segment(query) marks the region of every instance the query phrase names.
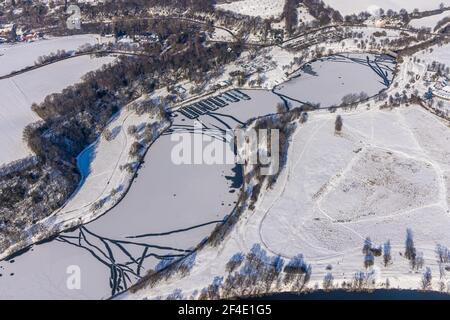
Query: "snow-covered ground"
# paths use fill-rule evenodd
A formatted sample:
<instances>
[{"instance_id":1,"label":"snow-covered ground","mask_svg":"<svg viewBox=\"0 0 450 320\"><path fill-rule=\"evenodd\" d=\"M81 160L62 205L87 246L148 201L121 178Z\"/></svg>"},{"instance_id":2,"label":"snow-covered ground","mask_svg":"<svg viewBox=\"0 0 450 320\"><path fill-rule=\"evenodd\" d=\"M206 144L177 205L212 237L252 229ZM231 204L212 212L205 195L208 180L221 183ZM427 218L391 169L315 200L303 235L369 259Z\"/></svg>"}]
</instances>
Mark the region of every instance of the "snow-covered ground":
<instances>
[{"instance_id":1,"label":"snow-covered ground","mask_svg":"<svg viewBox=\"0 0 450 320\"><path fill-rule=\"evenodd\" d=\"M425 50L420 52L415 55L416 57L421 59L423 63L429 64L433 62L434 61L445 64L446 66L450 66L450 43L448 43L441 46L434 46L433 45L431 55L429 50Z\"/></svg>"},{"instance_id":2,"label":"snow-covered ground","mask_svg":"<svg viewBox=\"0 0 450 320\"><path fill-rule=\"evenodd\" d=\"M184 297L195 297L216 279L225 279L229 273L224 268L232 256L238 253L247 254L255 244L260 245L264 253L270 256L279 255L287 262L300 253L312 268L310 287L321 287L325 275L330 272L334 278L333 284L338 288L344 281L352 283L356 271L367 272L375 282L374 287L383 287L387 279L393 288L418 289L421 285L423 268L431 268L433 289L437 290L440 279L446 286L448 277L444 269L441 280L435 250L437 244L449 246L450 236L447 231L450 224L448 186L450 147L450 132L448 127L438 118L417 106L409 106L388 111L360 109L343 113L344 127L341 134L335 134L334 125L336 114L324 113L312 113L307 123L298 126L290 144L287 165L272 189L264 192L259 199L254 210L247 209L227 238L217 247L206 247L197 253L193 267L186 277L175 276L167 281L163 280L154 287L141 289L136 293L127 293L121 297L132 299L166 297L178 289ZM390 241L392 263L384 266L383 257L376 257L374 266L365 270L362 249L365 237L370 237L375 247ZM407 227L413 231L414 243L418 254L424 254L424 267L418 271L412 271L408 260L403 255Z\"/></svg>"},{"instance_id":3,"label":"snow-covered ground","mask_svg":"<svg viewBox=\"0 0 450 320\"><path fill-rule=\"evenodd\" d=\"M312 115L309 122L298 129L291 147L288 165L275 187L261 198L255 213L249 211L221 248L207 248L199 253L196 265L189 278L160 285L155 291L139 293L136 297L167 295L179 286L186 295L207 286L215 276L225 275L224 266L232 254L241 251L245 253L257 242L268 252L289 259L295 254L303 253L308 262L313 263L313 280L320 283L328 263L332 264L339 280L351 278L354 272L362 268L361 239L369 235L377 244L389 237L395 244L396 255L404 240L404 224L411 225L415 233L418 248L429 256L434 248L425 238L428 214L433 223L443 222L433 238L449 244L441 229L445 226L442 212L445 205L444 185L449 183L447 171L448 144L435 145L434 136L448 140L442 124L432 116L415 107L391 112L359 110L344 115L344 134L336 137L333 133L335 114L320 113ZM54 241L33 247L30 251L16 258L14 264L3 261L0 265L8 277L0 278L1 292L10 297L85 298L106 297L110 289L108 280L121 278L109 272L114 269L127 272L134 279L136 270L146 270L155 266L161 255L179 254L194 246L210 233L215 224L194 228L204 222L213 222L228 213L236 194L228 193L228 181L223 177L230 174L231 167L217 168L174 167L167 155L172 147L164 135L151 147L144 166L126 198L106 215L74 232L64 234ZM131 176L117 168L129 161L128 152L133 137L125 130L131 124L142 126L144 119L123 112L111 123L110 130L117 133L113 141L105 142L103 138L90 150L95 150L86 181L65 207L46 221L49 225L75 222L88 222L116 204L109 195L113 189L119 188L119 197L127 188ZM250 69L267 63L269 67L262 75L264 88L272 88L286 79L294 66L295 54L278 47L267 49L268 58L244 62L225 67L223 80L227 79L229 71L239 69L246 63ZM209 126L223 128L224 124L237 124L230 116L243 120L272 112L279 100L268 91L257 92L259 98L242 104L232 110L227 109L204 122ZM405 287L420 278L420 274L411 274L412 282L405 282L409 264L395 255L393 269L385 272L401 279L397 282ZM80 266L82 273L82 291L69 291L66 286L67 268L71 265ZM191 124L188 119L178 116L175 125L178 130L189 130ZM105 207L93 214L91 207L94 202L107 198ZM393 224L385 234L371 227L380 221L384 225ZM330 89L316 84L311 88L325 98ZM365 210L374 203L375 212L358 213ZM352 188L357 197L348 197L347 188ZM422 215L417 219L416 214L428 209L426 218ZM381 79L370 76L363 81L376 81ZM355 44L348 40L348 49L355 49ZM342 45L334 44L333 49L342 50ZM138 261L145 261L145 265L141 268ZM133 267L132 273L123 264ZM413 195L415 201L407 201Z\"/></svg>"},{"instance_id":4,"label":"snow-covered ground","mask_svg":"<svg viewBox=\"0 0 450 320\"><path fill-rule=\"evenodd\" d=\"M306 7L302 5L300 5L297 10L299 24L303 23L307 23L311 22L315 20L315 18L311 15Z\"/></svg>"},{"instance_id":5,"label":"snow-covered ground","mask_svg":"<svg viewBox=\"0 0 450 320\"><path fill-rule=\"evenodd\" d=\"M47 55L51 53L55 53L59 50L64 50L67 52L76 50L81 46L85 44L97 44L100 38L98 35L90 34L85 35L80 35L61 37L52 38L40 40L28 43L4 44L0 44L0 75L6 75L14 71L18 71L22 69L34 65L39 56Z\"/></svg>"},{"instance_id":6,"label":"snow-covered ground","mask_svg":"<svg viewBox=\"0 0 450 320\"><path fill-rule=\"evenodd\" d=\"M11 295L19 297L23 293L19 284L30 282L26 266L39 265L41 275L55 273L55 278L50 277L51 287L59 290L49 292L49 297L63 297L69 294L76 298L108 296L109 267L98 268L98 264L104 265L93 255L74 251L73 245L65 243L71 249L65 250L62 241L87 237L77 249L82 252L92 249L92 243L96 244L94 252L105 245L104 240L113 248L114 261L128 259L117 245L115 241L130 241L129 236L148 234L170 233L163 235L133 239L142 245L127 243L127 249L135 257L141 257L144 244L150 246L143 270L154 267L161 257L154 255L180 254L180 250L191 249L212 231L215 223L190 229L201 224L219 220L228 214L238 193L227 193L229 182L223 177L232 175L231 167L185 166L177 167L172 164L169 153L173 145L167 136L162 136L150 149L147 160L136 181L123 201L106 215L88 225L80 231L62 235L59 240L33 247L33 251L18 257L14 265L5 264L1 265L9 272L15 273L16 277L3 279L4 283ZM87 177L83 185L64 207L42 223L63 228L74 223L89 222L114 206L128 187L131 177L126 171L119 170L121 166L129 162L128 151L133 140L127 132L127 127L133 124L141 127L145 119L129 113L123 112L110 125L110 131L116 133L115 138L108 142L102 138L91 148L87 149L81 158L93 151L93 159L89 167ZM220 120L206 116L206 124L210 127L222 128L225 122L235 127L235 118L245 122L250 117L272 113L280 99L268 91L257 91L252 94L252 101L242 101L220 110L218 116ZM285 67L292 63L294 55L280 48L273 48L266 52L268 57L273 56L276 62L274 67L264 73L265 80L264 86L269 88L286 78ZM81 292L67 292L65 284L60 282L59 277L63 277L67 263L73 263L80 266L84 272L86 281L97 285L84 286ZM190 123L187 119L177 118L174 127L179 129L188 128ZM104 206L96 212L91 212L92 204L106 198ZM335 83L326 81L322 89L329 91ZM366 74L366 83L379 81L378 77L374 78ZM109 256L108 250L95 253L99 257ZM119 189L118 194L114 197L108 196L113 189ZM27 295L31 297L39 294L27 290ZM271 59L263 58L265 64L272 64ZM252 60L258 66L263 66L258 60ZM149 204L156 209L148 212ZM353 62L348 61L344 65L350 67ZM218 192L213 197L213 190ZM361 72L359 68L353 72ZM29 239L31 243L37 239ZM107 257L107 265L111 262ZM204 194L210 195L205 199ZM59 268L58 274L54 269Z\"/></svg>"},{"instance_id":7,"label":"snow-covered ground","mask_svg":"<svg viewBox=\"0 0 450 320\"><path fill-rule=\"evenodd\" d=\"M0 278L0 297L60 299L69 298L108 298L111 294L110 280L118 291L124 290L123 280L129 285L136 282L139 272L144 275L149 268L154 268L163 258L185 254L211 233L217 223L231 212L237 199L239 186L234 186L235 165L227 164L177 165L172 160L172 151L177 142L171 140L170 132L160 137L150 148L143 165L126 196L117 206L113 207L128 189L132 176L125 170L120 170L121 166L131 161L128 152L135 138L126 131L131 124L141 128L149 119L144 115L140 117L133 113L124 111L108 125L115 138L108 142L102 137L92 148L93 154L85 182L64 207L42 223L61 227L76 222L86 222L99 218L75 231L61 234L56 240L32 247L30 251L16 257L14 263L0 262L0 269L4 269L5 277ZM263 115L275 112L279 98L267 91L257 94L255 99L241 101L220 109L215 113L199 118L206 127L205 133L232 128L254 116ZM66 269L72 265L80 267L82 274L82 290L69 290L66 285ZM193 122L178 113L170 129L177 133L185 132L194 137ZM102 209L92 212L92 204L102 199L107 199ZM110 196L112 189L118 189L118 195ZM106 215L98 217L111 208ZM111 273L112 268L119 273Z\"/></svg>"},{"instance_id":8,"label":"snow-covered ground","mask_svg":"<svg viewBox=\"0 0 450 320\"><path fill-rule=\"evenodd\" d=\"M233 37L230 33L223 29L217 28L215 28L214 32L208 35L210 40L215 41L233 41Z\"/></svg>"},{"instance_id":9,"label":"snow-covered ground","mask_svg":"<svg viewBox=\"0 0 450 320\"><path fill-rule=\"evenodd\" d=\"M61 92L65 88L79 81L83 75L90 71L97 69L106 63L111 63L114 59L109 57L95 58L91 58L88 56L82 56L66 60L18 75L12 78L0 80L0 95L2 98L0 101L0 147L2 151L0 155L0 166L19 159L29 156L31 152L22 140L23 130L27 125L40 119L31 109L32 103L41 103L48 94Z\"/></svg>"},{"instance_id":10,"label":"snow-covered ground","mask_svg":"<svg viewBox=\"0 0 450 320\"><path fill-rule=\"evenodd\" d=\"M370 13L375 13L380 8L386 10L391 9L398 12L399 10L403 8L410 12L417 8L421 11L438 9L440 4L443 3L447 6L450 6L450 1L446 0L432 0L428 1L418 0L360 0L356 1L346 0L323 0L326 4L341 12L343 16L351 14L357 14L364 11L368 11Z\"/></svg>"},{"instance_id":11,"label":"snow-covered ground","mask_svg":"<svg viewBox=\"0 0 450 320\"><path fill-rule=\"evenodd\" d=\"M284 6L285 0L241 0L239 1L233 1L233 2L216 5L217 8L234 12L240 14L252 16L258 16L262 18L279 17L281 14Z\"/></svg>"},{"instance_id":12,"label":"snow-covered ground","mask_svg":"<svg viewBox=\"0 0 450 320\"><path fill-rule=\"evenodd\" d=\"M446 11L442 13L437 15L434 15L418 19L414 19L408 24L411 26L415 28L420 28L424 27L433 29L439 21L446 17L450 17L450 11Z\"/></svg>"}]
</instances>

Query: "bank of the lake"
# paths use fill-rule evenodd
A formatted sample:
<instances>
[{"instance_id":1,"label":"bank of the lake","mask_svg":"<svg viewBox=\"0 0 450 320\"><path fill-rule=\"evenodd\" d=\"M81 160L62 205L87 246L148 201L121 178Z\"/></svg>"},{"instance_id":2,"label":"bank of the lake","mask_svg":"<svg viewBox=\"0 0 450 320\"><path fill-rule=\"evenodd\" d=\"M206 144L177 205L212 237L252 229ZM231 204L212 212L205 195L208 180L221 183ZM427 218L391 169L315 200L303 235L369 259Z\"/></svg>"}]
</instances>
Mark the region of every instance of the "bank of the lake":
<instances>
[{"instance_id":1,"label":"bank of the lake","mask_svg":"<svg viewBox=\"0 0 450 320\"><path fill-rule=\"evenodd\" d=\"M450 294L441 292L431 291L406 290L394 289L378 289L371 291L350 291L338 289L329 291L319 290L306 293L293 293L291 292L275 293L259 297L248 297L248 299L269 300L450 300Z\"/></svg>"}]
</instances>

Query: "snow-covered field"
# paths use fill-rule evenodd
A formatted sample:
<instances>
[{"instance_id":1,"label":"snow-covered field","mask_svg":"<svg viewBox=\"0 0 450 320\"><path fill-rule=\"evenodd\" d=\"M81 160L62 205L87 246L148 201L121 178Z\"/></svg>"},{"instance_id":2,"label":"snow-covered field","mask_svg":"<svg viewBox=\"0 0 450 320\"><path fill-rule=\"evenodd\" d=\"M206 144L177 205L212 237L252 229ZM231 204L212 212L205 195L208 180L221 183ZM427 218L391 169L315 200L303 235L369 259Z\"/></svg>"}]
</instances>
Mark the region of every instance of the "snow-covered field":
<instances>
[{"instance_id":1,"label":"snow-covered field","mask_svg":"<svg viewBox=\"0 0 450 320\"><path fill-rule=\"evenodd\" d=\"M450 17L450 11L446 11L442 13L437 15L434 15L418 19L414 19L408 24L411 26L415 28L420 28L424 27L433 29L439 21L446 17Z\"/></svg>"},{"instance_id":2,"label":"snow-covered field","mask_svg":"<svg viewBox=\"0 0 450 320\"><path fill-rule=\"evenodd\" d=\"M318 266L328 263L333 266L333 271L339 279L350 279L353 273L361 269L363 258L360 252L363 239L368 236L378 245L390 240L395 250L394 258L403 250L406 228L413 229L417 249L424 252L427 265L435 266L434 250L437 243L448 245L450 238L445 231L450 221L448 215L447 191L444 178L448 173L448 165L450 133L449 128L438 119L417 107L410 107L389 112L379 111L367 111L344 115L345 128L342 136L335 136L333 126L334 116L329 115L319 116L299 130L293 142L290 156L295 159L287 169L286 178L281 184L285 191L281 196L269 196L273 202L264 201L259 208L266 208L265 204L273 203L261 222L259 232L261 239L269 251L289 257L302 252L321 275L325 271ZM395 274L396 268L406 264L406 260L398 259L392 266L384 269L376 265L383 270L379 280L385 280L384 272L401 280L402 273ZM413 288L418 287L419 277L416 283L408 284ZM288 225L282 221L296 222Z\"/></svg>"},{"instance_id":3,"label":"snow-covered field","mask_svg":"<svg viewBox=\"0 0 450 320\"><path fill-rule=\"evenodd\" d=\"M407 227L411 227L416 233L416 245L430 250L428 258L434 262L433 250L437 242L448 244L450 237L438 232L432 235L423 230L436 226L444 228L449 221L446 215L448 208L444 178L450 167L444 159L449 157L450 147L445 145L450 138L448 128L436 118L416 106L388 112L380 111L367 111L344 115L345 128L342 135L334 135L334 115L313 116L310 123L298 130L291 148L292 163L287 169L287 177L282 183L285 192L280 196L270 197L274 202L260 225L260 235L268 250L289 257L302 252L308 261L328 259L340 255L346 259L344 252L360 249L364 238L369 236L377 245L389 240L401 250ZM436 213L437 218L424 225L414 222L414 217L426 216L428 211ZM353 266L355 272L359 270L357 260ZM390 223L403 228L389 227ZM282 221L296 222L288 225Z\"/></svg>"},{"instance_id":4,"label":"snow-covered field","mask_svg":"<svg viewBox=\"0 0 450 320\"><path fill-rule=\"evenodd\" d=\"M285 0L241 0L239 1L233 1L233 2L216 5L217 8L234 12L240 14L252 16L259 16L264 19L272 17L279 17L281 14L284 6Z\"/></svg>"},{"instance_id":5,"label":"snow-covered field","mask_svg":"<svg viewBox=\"0 0 450 320\"><path fill-rule=\"evenodd\" d=\"M59 37L40 40L29 43L5 44L0 44L0 75L6 75L14 71L18 71L26 67L33 66L38 57L52 53L55 53L59 50L64 50L67 52L76 50L81 46L85 44L98 44L99 35L89 34L86 35L79 35L63 37Z\"/></svg>"},{"instance_id":6,"label":"snow-covered field","mask_svg":"<svg viewBox=\"0 0 450 320\"><path fill-rule=\"evenodd\" d=\"M233 36L228 32L223 29L216 28L212 33L208 35L209 39L213 41L233 41Z\"/></svg>"},{"instance_id":7,"label":"snow-covered field","mask_svg":"<svg viewBox=\"0 0 450 320\"><path fill-rule=\"evenodd\" d=\"M22 140L23 130L27 125L40 119L31 109L32 103L41 103L48 94L61 92L65 88L79 81L83 75L90 71L97 69L106 63L112 62L113 58L109 57L95 58L91 58L88 56L82 56L66 60L18 75L12 78L0 80L0 95L2 98L0 101L0 147L2 151L0 154L0 165L24 158L30 155L30 151ZM23 50L19 52L27 52L27 50ZM4 66L2 62L0 66Z\"/></svg>"},{"instance_id":8,"label":"snow-covered field","mask_svg":"<svg viewBox=\"0 0 450 320\"><path fill-rule=\"evenodd\" d=\"M444 64L447 66L450 66L450 44L448 43L441 46L433 46L432 49L433 50L431 55L429 50L425 50L420 52L416 54L416 57L421 59L423 63L431 64L434 61Z\"/></svg>"},{"instance_id":9,"label":"snow-covered field","mask_svg":"<svg viewBox=\"0 0 450 320\"><path fill-rule=\"evenodd\" d=\"M311 15L306 7L302 5L300 5L297 10L299 24L303 23L307 23L311 22L315 20L315 18Z\"/></svg>"},{"instance_id":10,"label":"snow-covered field","mask_svg":"<svg viewBox=\"0 0 450 320\"><path fill-rule=\"evenodd\" d=\"M444 271L441 280L435 252L436 244L450 246L450 236L447 230L450 224L448 186L450 147L450 128L438 118L417 106L409 106L388 111L360 109L343 113L344 127L341 134L335 134L334 125L336 114L324 113L312 113L307 123L298 126L290 144L287 165L273 188L263 193L259 199L254 210L247 210L227 238L217 247L206 247L196 254L196 262L187 277L175 276L167 281L163 281L151 289L143 289L134 294L126 293L123 298L165 297L178 289L184 297L196 296L215 279L228 277L225 266L232 256L238 253L246 254L257 243L268 256L280 255L286 262L301 253L305 260L312 268L312 276L308 286L321 286L325 275L330 272L334 278L333 284L338 288L343 281L352 282L357 271L367 272L375 282L375 287L382 287L388 278L393 288L416 289L420 287L423 269L430 266L433 276L432 287L437 291L439 280L447 284L448 274ZM390 241L392 263L384 266L383 257L376 257L374 266L365 270L362 249L365 237L370 237L375 247ZM407 227L413 231L414 243L418 254L423 254L424 264L421 270L412 271L408 260L403 255Z\"/></svg>"},{"instance_id":11,"label":"snow-covered field","mask_svg":"<svg viewBox=\"0 0 450 320\"><path fill-rule=\"evenodd\" d=\"M443 3L447 6L450 6L450 1L446 0L432 0L428 1L418 0L360 0L356 1L346 0L323 0L326 4L340 11L342 15L357 14L363 11L367 11L374 14L379 8L386 10L391 9L398 12L399 10L403 8L410 12L417 8L421 11L438 9L440 4Z\"/></svg>"}]
</instances>

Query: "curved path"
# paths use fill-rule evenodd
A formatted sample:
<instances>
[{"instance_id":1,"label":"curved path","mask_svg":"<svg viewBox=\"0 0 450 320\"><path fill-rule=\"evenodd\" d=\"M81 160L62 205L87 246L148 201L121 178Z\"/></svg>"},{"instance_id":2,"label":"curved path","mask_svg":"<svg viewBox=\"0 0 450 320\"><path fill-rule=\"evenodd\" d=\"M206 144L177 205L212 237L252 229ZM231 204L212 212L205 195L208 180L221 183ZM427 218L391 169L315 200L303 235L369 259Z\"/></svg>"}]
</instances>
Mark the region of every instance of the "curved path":
<instances>
[{"instance_id":1,"label":"curved path","mask_svg":"<svg viewBox=\"0 0 450 320\"><path fill-rule=\"evenodd\" d=\"M8 79L25 73L45 67L62 61L88 55L105 55L116 54L134 56L149 56L149 55L142 53L125 51L121 50L106 50L102 51L96 51L76 53L69 56L61 57L55 59L49 62L33 66L27 67L21 70L12 72L12 73L6 75L0 76L0 80Z\"/></svg>"}]
</instances>

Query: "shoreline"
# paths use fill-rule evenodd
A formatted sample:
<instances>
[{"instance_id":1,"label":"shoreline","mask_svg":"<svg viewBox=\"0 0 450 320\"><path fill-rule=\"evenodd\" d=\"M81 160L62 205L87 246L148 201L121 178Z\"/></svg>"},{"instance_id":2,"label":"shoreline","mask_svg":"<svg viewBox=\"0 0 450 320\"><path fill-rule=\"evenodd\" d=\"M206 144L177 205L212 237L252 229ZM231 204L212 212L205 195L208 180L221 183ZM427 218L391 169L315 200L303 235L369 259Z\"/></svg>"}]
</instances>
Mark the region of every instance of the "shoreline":
<instances>
[{"instance_id":1,"label":"shoreline","mask_svg":"<svg viewBox=\"0 0 450 320\"><path fill-rule=\"evenodd\" d=\"M236 298L238 300L356 300L421 300L425 299L450 300L450 293L446 292L442 292L435 290L419 290L395 288L385 289L349 290L338 288L334 289L328 290L319 289L317 290L310 290L303 292L299 292L285 291L269 293L261 295L240 297Z\"/></svg>"}]
</instances>

